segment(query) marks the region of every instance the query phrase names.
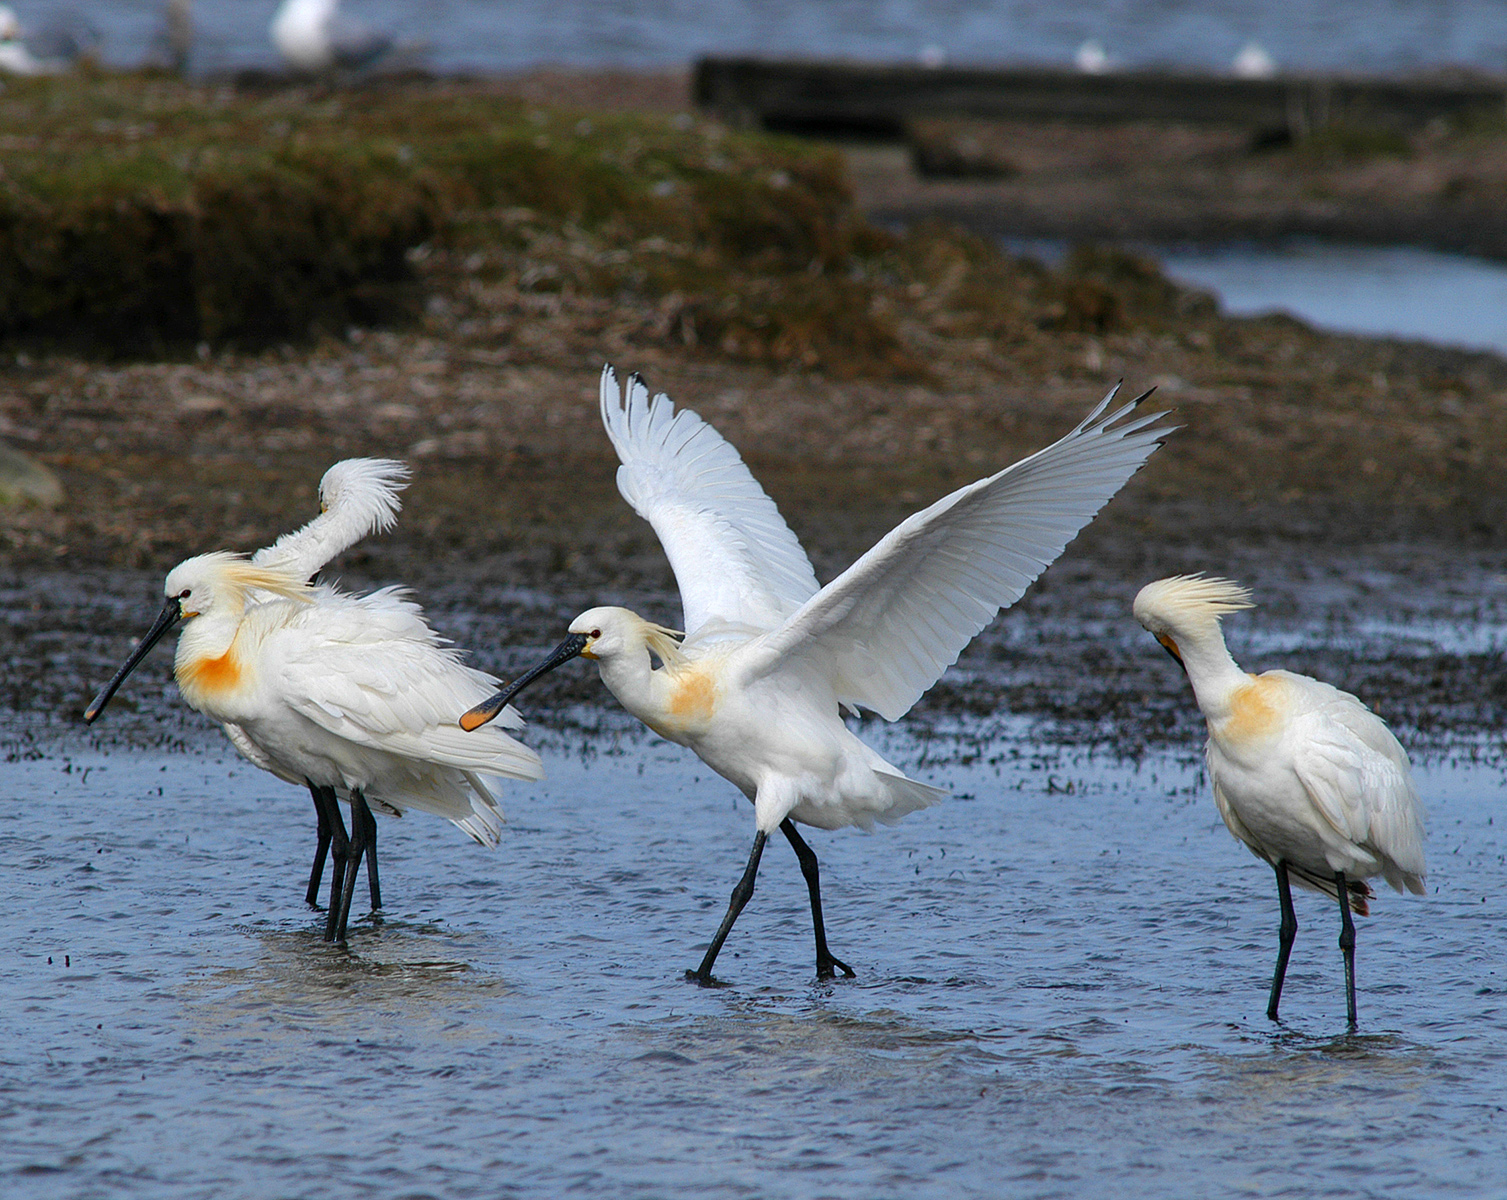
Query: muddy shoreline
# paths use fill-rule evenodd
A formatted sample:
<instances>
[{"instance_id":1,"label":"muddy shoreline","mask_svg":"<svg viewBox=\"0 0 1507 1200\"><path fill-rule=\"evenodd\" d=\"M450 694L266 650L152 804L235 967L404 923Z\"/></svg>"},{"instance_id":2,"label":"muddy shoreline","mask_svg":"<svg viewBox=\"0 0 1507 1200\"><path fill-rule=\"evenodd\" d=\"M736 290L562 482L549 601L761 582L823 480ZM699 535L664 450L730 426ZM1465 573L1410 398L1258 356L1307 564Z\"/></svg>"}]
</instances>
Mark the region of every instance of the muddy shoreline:
<instances>
[{"instance_id":1,"label":"muddy shoreline","mask_svg":"<svg viewBox=\"0 0 1507 1200\"><path fill-rule=\"evenodd\" d=\"M68 492L63 507L1 512L5 731L14 744L71 728L78 709L149 617L162 574L182 557L211 548L256 549L314 514L317 478L338 457L370 453L410 459L416 471L398 528L346 555L335 572L354 587L404 581L482 665L505 674L557 639L564 620L591 602L628 602L675 620L672 580L651 531L616 497L611 453L594 414L597 374L606 358L707 417L740 448L828 579L905 514L1063 434L1120 378L1130 394L1151 386L1182 428L1022 602L968 652L961 673L932 691L911 719L941 727L958 714L1021 713L1067 739L1126 751L1195 734L1185 695L1127 618L1134 589L1157 574L1204 569L1242 578L1264 602L1257 626L1330 631L1279 661L1350 685L1425 746L1459 748L1507 724L1501 649L1390 652L1343 632L1370 619L1499 622L1507 572L1507 494L1499 469L1507 450L1507 362L1490 355L1316 333L1291 319L1225 320L1205 301L1174 321L1141 323L1134 312L1106 329L1049 327L995 339L957 317L945 275L896 320L928 371L923 379L853 378L732 361L715 349L625 333L611 297L531 292L510 276L466 309L454 278L431 277L432 302L418 324L249 354L213 351L181 362L111 363L17 355L0 362L0 436L53 469ZM926 183L888 153L850 156L858 204L911 219L955 212L965 191L1005 186ZM637 105L645 112L681 111L684 78L551 75L514 83L535 103ZM173 698L164 656L103 736L179 737L204 725ZM572 702L601 706L601 689L585 672L552 680L533 702L541 718ZM1121 195L1123 179L1103 170L1097 196ZM1107 230L1080 222L1063 236L1103 237Z\"/></svg>"}]
</instances>

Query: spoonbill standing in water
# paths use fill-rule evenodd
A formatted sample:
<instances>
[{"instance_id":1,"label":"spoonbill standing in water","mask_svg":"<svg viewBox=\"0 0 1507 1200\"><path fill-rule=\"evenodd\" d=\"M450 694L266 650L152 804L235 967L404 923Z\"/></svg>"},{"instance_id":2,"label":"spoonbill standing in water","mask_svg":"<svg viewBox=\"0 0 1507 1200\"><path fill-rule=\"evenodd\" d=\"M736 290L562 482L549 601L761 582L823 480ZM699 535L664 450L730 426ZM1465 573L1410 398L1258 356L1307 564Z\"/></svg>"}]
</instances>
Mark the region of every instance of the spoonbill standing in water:
<instances>
[{"instance_id":1,"label":"spoonbill standing in water","mask_svg":"<svg viewBox=\"0 0 1507 1200\"><path fill-rule=\"evenodd\" d=\"M392 529L401 505L398 494L407 486L410 470L406 463L393 459L354 458L338 461L327 470L319 483L320 514L302 527L284 535L252 556L253 565L276 565L301 578L309 581L331 560L368 535ZM332 837L338 837L332 892L338 892L348 844L335 790L295 779L286 780L293 783L304 782L309 788L317 814L317 844L306 893L306 903L317 908L319 886ZM276 764L239 725L225 723L223 729L238 751L256 765L277 775ZM372 909L382 907L374 828L365 856Z\"/></svg>"},{"instance_id":2,"label":"spoonbill standing in water","mask_svg":"<svg viewBox=\"0 0 1507 1200\"><path fill-rule=\"evenodd\" d=\"M484 775L537 781L544 774L537 754L500 730L482 743L462 733L452 717L457 690L479 700L495 689L495 678L465 665L425 621L421 610L394 587L357 597L329 586L311 587L299 572L274 563L257 564L229 552L212 552L183 561L166 576L164 606L145 638L85 711L85 722L94 722L120 685L163 635L184 620L175 660L177 685L189 706L241 731L255 750L252 760L286 781L306 783L317 797L345 793L351 806L351 835L342 847L343 822L331 803L337 858L325 933L327 940L343 942L361 858L375 843L376 824L370 807L397 817L410 807L445 817L482 844L495 847L503 818ZM509 709L502 725L518 729L522 719Z\"/></svg>"},{"instance_id":3,"label":"spoonbill standing in water","mask_svg":"<svg viewBox=\"0 0 1507 1200\"><path fill-rule=\"evenodd\" d=\"M1407 754L1383 722L1356 697L1310 677L1278 669L1252 676L1241 670L1227 650L1221 630L1222 615L1252 607L1248 590L1226 579L1192 575L1167 578L1145 585L1132 603L1135 617L1183 667L1210 732L1205 754L1216 806L1232 834L1275 870L1281 909L1279 951L1266 1015L1276 1021L1286 968L1297 928L1289 880L1339 900L1349 1026L1356 1026L1353 912L1369 916L1370 878L1381 874L1395 890L1424 894L1424 821Z\"/></svg>"},{"instance_id":4,"label":"spoonbill standing in water","mask_svg":"<svg viewBox=\"0 0 1507 1200\"><path fill-rule=\"evenodd\" d=\"M686 974L707 986L718 953L751 894L767 836L778 828L794 849L807 884L814 927L818 979L854 972L828 949L822 916L817 860L795 823L826 829L893 821L943 798L945 792L907 777L847 729L841 710L866 707L893 721L903 715L1003 607L1012 604L1155 449L1166 430L1152 426L1161 414L1126 419L1134 404L1107 413L1109 397L1061 441L986 479L968 485L906 520L824 589L792 531L728 442L700 418L630 378L626 406L610 366L601 380L601 416L620 459L618 489L659 536L679 583L686 631L683 636L619 607L592 608L571 622L570 635L542 663L460 719L468 731L484 724L530 681L578 655L596 660L604 683L626 709L663 737L688 747L753 801L757 828L747 866L698 970Z\"/></svg>"}]
</instances>

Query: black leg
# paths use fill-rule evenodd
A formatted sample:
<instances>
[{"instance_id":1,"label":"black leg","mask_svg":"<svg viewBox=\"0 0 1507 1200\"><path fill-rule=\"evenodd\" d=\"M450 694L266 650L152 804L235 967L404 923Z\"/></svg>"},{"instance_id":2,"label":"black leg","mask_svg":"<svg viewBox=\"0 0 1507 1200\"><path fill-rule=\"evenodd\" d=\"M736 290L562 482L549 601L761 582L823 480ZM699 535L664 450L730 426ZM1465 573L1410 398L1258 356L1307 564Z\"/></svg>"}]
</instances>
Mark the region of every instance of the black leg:
<instances>
[{"instance_id":1,"label":"black leg","mask_svg":"<svg viewBox=\"0 0 1507 1200\"><path fill-rule=\"evenodd\" d=\"M316 852L311 869L306 897L306 901L310 907L318 908L318 893L331 840L331 828L328 807L337 804L333 788L323 788L306 780L316 809L318 823Z\"/></svg>"},{"instance_id":2,"label":"black leg","mask_svg":"<svg viewBox=\"0 0 1507 1200\"><path fill-rule=\"evenodd\" d=\"M1336 880L1342 919L1342 926L1339 942L1344 958L1348 1024L1351 1031L1357 1027L1357 1012L1354 975L1354 959L1355 935L1349 891L1344 873L1336 871Z\"/></svg>"},{"instance_id":3,"label":"black leg","mask_svg":"<svg viewBox=\"0 0 1507 1200\"><path fill-rule=\"evenodd\" d=\"M1271 987L1267 1015L1270 1020L1278 1020L1278 1009L1289 956L1297 930L1297 923L1293 907L1287 866L1285 862L1279 860L1275 865L1281 908L1281 922L1279 930L1279 953Z\"/></svg>"},{"instance_id":4,"label":"black leg","mask_svg":"<svg viewBox=\"0 0 1507 1200\"><path fill-rule=\"evenodd\" d=\"M686 976L695 980L703 986L710 986L713 982L711 972L713 964L735 921L753 893L756 875L767 835L762 830L756 834L745 872L733 890L727 912L698 969L686 972Z\"/></svg>"},{"instance_id":5,"label":"black leg","mask_svg":"<svg viewBox=\"0 0 1507 1200\"><path fill-rule=\"evenodd\" d=\"M357 879L360 871L361 860L370 842L375 822L360 790L353 788L350 795L351 827L346 866L340 896L338 917L333 937L326 940L345 942L348 921Z\"/></svg>"},{"instance_id":6,"label":"black leg","mask_svg":"<svg viewBox=\"0 0 1507 1200\"><path fill-rule=\"evenodd\" d=\"M347 835L344 821L340 814L337 802L331 809L331 886L325 935L325 941L338 941L337 932L340 926L340 913L350 855L350 840Z\"/></svg>"},{"instance_id":7,"label":"black leg","mask_svg":"<svg viewBox=\"0 0 1507 1200\"><path fill-rule=\"evenodd\" d=\"M374 912L381 908L381 899L377 860L377 824L369 806L365 804L363 798L363 808L366 814L367 828L366 859L371 906Z\"/></svg>"},{"instance_id":8,"label":"black leg","mask_svg":"<svg viewBox=\"0 0 1507 1200\"><path fill-rule=\"evenodd\" d=\"M817 857L797 831L792 820L786 817L780 827L796 854L809 891L815 937L818 979L828 979L834 977L835 969L841 970L845 977L854 978L854 971L847 965L833 956L828 947L824 928L819 887L819 867Z\"/></svg>"}]
</instances>

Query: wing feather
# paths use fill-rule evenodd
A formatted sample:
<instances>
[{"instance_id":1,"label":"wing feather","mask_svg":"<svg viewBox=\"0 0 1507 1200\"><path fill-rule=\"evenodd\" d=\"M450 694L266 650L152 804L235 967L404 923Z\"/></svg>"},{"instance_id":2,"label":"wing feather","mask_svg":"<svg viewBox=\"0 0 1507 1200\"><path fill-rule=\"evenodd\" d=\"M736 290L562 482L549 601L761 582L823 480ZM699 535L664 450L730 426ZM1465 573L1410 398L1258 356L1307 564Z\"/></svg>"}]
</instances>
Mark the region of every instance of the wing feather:
<instances>
[{"instance_id":1,"label":"wing feather","mask_svg":"<svg viewBox=\"0 0 1507 1200\"><path fill-rule=\"evenodd\" d=\"M788 654L827 658L840 702L868 707L891 721L903 715L1001 609L1012 604L1148 458L1170 429L1155 424L1165 413L1129 417L1144 397L1108 413L1114 390L1082 422L1060 441L987 478L963 487L901 523L848 569L762 640L749 665L754 676L774 671Z\"/></svg>"},{"instance_id":2,"label":"wing feather","mask_svg":"<svg viewBox=\"0 0 1507 1200\"><path fill-rule=\"evenodd\" d=\"M306 718L331 733L360 745L441 766L520 779L541 779L543 769L537 754L502 731L523 726L522 718L510 708L499 717L497 733L484 737L460 730L457 714L490 696L499 684L493 676L470 667L428 625L417 606L402 598L398 589L384 589L367 597L352 597L324 588L319 603L308 607L278 640L279 669L289 703Z\"/></svg>"},{"instance_id":3,"label":"wing feather","mask_svg":"<svg viewBox=\"0 0 1507 1200\"><path fill-rule=\"evenodd\" d=\"M763 631L776 627L819 590L812 564L770 497L763 491L731 444L691 410L677 410L665 394L652 397L637 375L628 380L626 403L610 365L601 377L600 401L603 423L621 461L616 480L622 497L654 528L674 571L682 598L684 631L690 636L712 620Z\"/></svg>"},{"instance_id":4,"label":"wing feather","mask_svg":"<svg viewBox=\"0 0 1507 1200\"><path fill-rule=\"evenodd\" d=\"M1423 814L1405 752L1382 721L1349 694L1333 690L1337 699L1294 720L1291 733L1294 748L1294 769L1303 788L1325 820L1339 835L1379 855L1383 875L1394 888L1422 894L1425 871Z\"/></svg>"}]
</instances>

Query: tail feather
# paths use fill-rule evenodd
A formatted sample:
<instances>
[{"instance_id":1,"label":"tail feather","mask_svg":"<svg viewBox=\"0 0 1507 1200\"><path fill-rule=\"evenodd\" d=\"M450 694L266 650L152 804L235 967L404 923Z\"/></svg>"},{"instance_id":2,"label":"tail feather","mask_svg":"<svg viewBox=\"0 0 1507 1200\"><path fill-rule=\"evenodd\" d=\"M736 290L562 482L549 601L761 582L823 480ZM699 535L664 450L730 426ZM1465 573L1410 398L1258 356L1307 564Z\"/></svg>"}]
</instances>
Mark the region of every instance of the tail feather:
<instances>
[{"instance_id":1,"label":"tail feather","mask_svg":"<svg viewBox=\"0 0 1507 1200\"><path fill-rule=\"evenodd\" d=\"M1337 900L1338 892L1335 879L1307 871L1288 863L1289 874L1297 880L1300 884ZM1347 878L1346 883L1351 909L1357 915L1370 916L1368 901L1376 895L1366 880Z\"/></svg>"},{"instance_id":2,"label":"tail feather","mask_svg":"<svg viewBox=\"0 0 1507 1200\"><path fill-rule=\"evenodd\" d=\"M892 799L891 807L874 815L885 824L894 824L911 812L930 806L948 798L949 793L945 790L921 783L902 774L876 770L876 775L886 784Z\"/></svg>"}]
</instances>

